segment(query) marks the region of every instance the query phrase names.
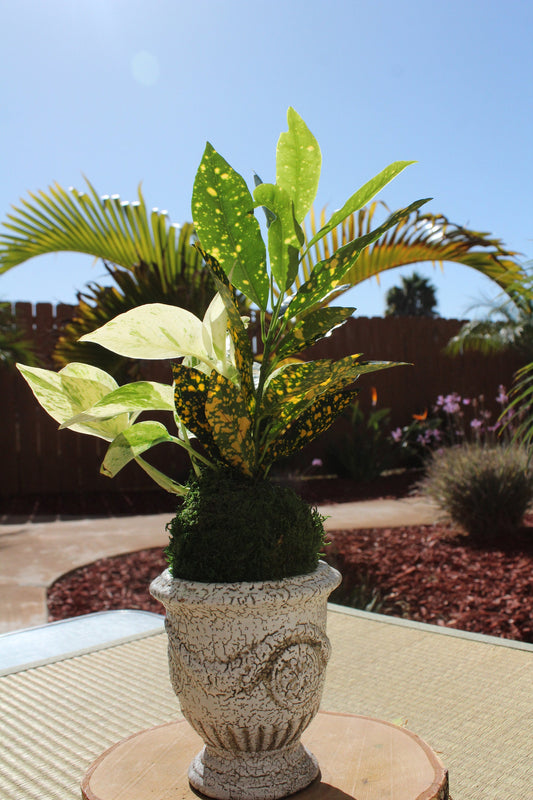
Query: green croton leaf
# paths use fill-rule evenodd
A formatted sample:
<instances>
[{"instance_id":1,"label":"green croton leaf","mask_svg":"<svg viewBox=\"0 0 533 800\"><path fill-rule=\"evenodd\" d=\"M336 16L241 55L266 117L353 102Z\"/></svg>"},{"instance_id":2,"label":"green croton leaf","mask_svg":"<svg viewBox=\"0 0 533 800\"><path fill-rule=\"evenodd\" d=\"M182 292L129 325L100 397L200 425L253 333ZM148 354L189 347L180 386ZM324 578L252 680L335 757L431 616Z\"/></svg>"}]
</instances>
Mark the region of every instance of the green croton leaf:
<instances>
[{"instance_id":1,"label":"green croton leaf","mask_svg":"<svg viewBox=\"0 0 533 800\"><path fill-rule=\"evenodd\" d=\"M238 306L237 299L237 293L234 287L230 282L226 274L217 260L203 249L199 242L195 242L194 245L195 249L200 253L208 268L212 275L218 279L218 281L230 289L232 298L235 305Z\"/></svg>"},{"instance_id":2,"label":"green croton leaf","mask_svg":"<svg viewBox=\"0 0 533 800\"><path fill-rule=\"evenodd\" d=\"M335 212L330 219L316 234L310 241L307 247L311 247L350 216L371 201L375 195L408 166L416 162L413 161L397 161L389 165L376 176L369 181L351 196L341 209Z\"/></svg>"},{"instance_id":3,"label":"green croton leaf","mask_svg":"<svg viewBox=\"0 0 533 800\"><path fill-rule=\"evenodd\" d=\"M277 350L279 358L285 358L296 354L309 347L339 326L354 313L355 308L351 307L340 308L329 307L316 309L297 321L290 329L288 333L283 339Z\"/></svg>"},{"instance_id":4,"label":"green croton leaf","mask_svg":"<svg viewBox=\"0 0 533 800\"><path fill-rule=\"evenodd\" d=\"M299 269L299 259L300 249L304 242L304 234L295 217L293 201L287 192L281 187L273 184L263 183L256 187L254 194L255 203L273 211L274 217L268 228L268 242L270 265L273 275L280 290L284 292L293 284Z\"/></svg>"},{"instance_id":5,"label":"green croton leaf","mask_svg":"<svg viewBox=\"0 0 533 800\"><path fill-rule=\"evenodd\" d=\"M396 225L402 219L426 203L429 199L423 199L413 203L406 208L398 211L389 216L385 222L373 231L358 238L337 250L332 256L317 263L314 267L308 280L302 284L289 305L287 313L291 316L301 315L322 299L334 288L341 283L342 279L345 274L355 262L363 249L381 237L387 230Z\"/></svg>"},{"instance_id":6,"label":"green croton leaf","mask_svg":"<svg viewBox=\"0 0 533 800\"><path fill-rule=\"evenodd\" d=\"M248 406L245 398L237 386L223 376L214 371L209 382L208 395L205 409L207 420L212 430L214 439L225 462L229 465L236 468L246 475L252 476L254 468L255 449L251 433L252 421L248 411Z\"/></svg>"},{"instance_id":7,"label":"green croton leaf","mask_svg":"<svg viewBox=\"0 0 533 800\"><path fill-rule=\"evenodd\" d=\"M266 253L258 222L253 213L254 202L243 178L207 143L195 180L192 201L193 219L202 249L210 253L220 264L234 286L262 309L267 310L270 289L266 264Z\"/></svg>"},{"instance_id":8,"label":"green croton leaf","mask_svg":"<svg viewBox=\"0 0 533 800\"><path fill-rule=\"evenodd\" d=\"M299 402L311 402L317 395L336 390L344 389L361 375L400 365L394 362L361 361L361 354L352 354L336 361L327 359L284 365L275 372L269 381L264 395L262 409L266 413L283 413L283 405L295 399Z\"/></svg>"},{"instance_id":9,"label":"green croton leaf","mask_svg":"<svg viewBox=\"0 0 533 800\"><path fill-rule=\"evenodd\" d=\"M382 370L386 368L399 365L392 362L360 362L361 356L356 354L336 361L326 360L287 365L276 372L267 387L262 407L262 414L271 418L267 442L276 438L287 426L300 417L320 396L344 390L357 380L360 375Z\"/></svg>"},{"instance_id":10,"label":"green croton leaf","mask_svg":"<svg viewBox=\"0 0 533 800\"><path fill-rule=\"evenodd\" d=\"M101 467L101 473L113 478L126 464L136 459L147 450L160 443L167 442L180 443L177 439L169 434L165 426L159 422L151 421L143 421L133 425L117 436L108 449Z\"/></svg>"},{"instance_id":11,"label":"green croton leaf","mask_svg":"<svg viewBox=\"0 0 533 800\"><path fill-rule=\"evenodd\" d=\"M214 439L212 430L207 420L205 408L208 392L209 377L196 369L180 364L172 364L172 370L174 381L174 401L176 413L185 428L193 433L200 444L205 450L208 456L217 461L222 460L220 451Z\"/></svg>"},{"instance_id":12,"label":"green croton leaf","mask_svg":"<svg viewBox=\"0 0 533 800\"><path fill-rule=\"evenodd\" d=\"M263 463L264 469L279 459L290 456L312 441L329 428L338 415L356 398L358 392L351 390L329 393L318 397L311 406L286 428L266 450Z\"/></svg>"},{"instance_id":13,"label":"green croton leaf","mask_svg":"<svg viewBox=\"0 0 533 800\"><path fill-rule=\"evenodd\" d=\"M336 366L336 362L328 359L283 365L273 374L266 387L263 399L262 412L269 414L283 412L283 406L296 398L298 402L305 401L308 397L310 402L316 394L326 392L334 378L332 368ZM353 355L351 366L358 363L359 355Z\"/></svg>"},{"instance_id":14,"label":"green croton leaf","mask_svg":"<svg viewBox=\"0 0 533 800\"><path fill-rule=\"evenodd\" d=\"M321 171L321 152L317 141L303 120L293 108L289 108L287 115L289 130L281 134L278 140L276 162L276 184L284 190L293 201L296 220L301 223L311 207L316 195Z\"/></svg>"}]
</instances>

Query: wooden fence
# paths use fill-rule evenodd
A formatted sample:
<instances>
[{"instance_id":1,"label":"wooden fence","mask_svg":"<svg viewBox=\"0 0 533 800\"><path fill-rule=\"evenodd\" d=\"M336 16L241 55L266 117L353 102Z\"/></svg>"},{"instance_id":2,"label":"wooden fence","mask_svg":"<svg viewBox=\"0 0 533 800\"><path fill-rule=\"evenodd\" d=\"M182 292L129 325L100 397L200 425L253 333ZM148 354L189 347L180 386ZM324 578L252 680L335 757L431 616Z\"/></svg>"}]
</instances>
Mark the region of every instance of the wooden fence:
<instances>
[{"instance_id":1,"label":"wooden fence","mask_svg":"<svg viewBox=\"0 0 533 800\"><path fill-rule=\"evenodd\" d=\"M370 408L372 387L376 388L379 408L390 407L392 426L406 424L414 414L431 407L438 395L456 391L465 396L485 395L488 407L492 404L500 384L510 387L513 374L522 363L516 356L504 355L490 357L470 354L455 358L446 357L442 351L449 338L457 332L461 324L459 320L411 318L354 318L312 348L304 355L315 358L336 358L356 352L364 353L365 359L403 361L412 364L361 377L360 382L360 402L364 409ZM0 462L0 497L30 494L133 491L152 489L154 485L136 464L128 465L113 481L99 474L99 466L105 453L106 443L94 437L76 434L68 430L58 431L58 425L40 408L18 371L4 369L0 373L0 444L3 457ZM47 366L51 366L51 353L59 332L72 315L74 306L39 303L34 310L29 303L18 303L15 307L16 317L36 343L39 354ZM149 456L151 463L180 480L188 470L187 461L178 448L161 444ZM170 379L168 365L161 364L149 374L151 379L165 381ZM320 442L313 453L320 454Z\"/></svg>"}]
</instances>

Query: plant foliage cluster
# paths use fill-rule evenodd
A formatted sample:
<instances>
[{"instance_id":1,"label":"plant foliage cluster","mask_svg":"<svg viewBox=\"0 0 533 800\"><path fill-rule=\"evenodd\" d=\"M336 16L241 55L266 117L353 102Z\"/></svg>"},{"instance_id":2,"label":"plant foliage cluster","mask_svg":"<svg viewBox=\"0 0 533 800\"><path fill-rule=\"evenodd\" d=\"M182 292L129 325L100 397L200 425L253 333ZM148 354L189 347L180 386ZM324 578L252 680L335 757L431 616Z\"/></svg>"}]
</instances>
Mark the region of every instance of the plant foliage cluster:
<instances>
[{"instance_id":1,"label":"plant foliage cluster","mask_svg":"<svg viewBox=\"0 0 533 800\"><path fill-rule=\"evenodd\" d=\"M330 470L341 478L348 478L358 481L369 481L378 477L385 471L398 466L397 445L390 439L390 408L376 408L377 395L371 409L365 414L357 398L344 412L340 428L329 444L327 462Z\"/></svg>"},{"instance_id":2,"label":"plant foliage cluster","mask_svg":"<svg viewBox=\"0 0 533 800\"><path fill-rule=\"evenodd\" d=\"M337 289L365 249L427 201L421 200L393 214L377 228L354 238L311 266L303 283L297 277L312 248L369 201L411 162L395 162L365 184L307 242L302 225L316 195L321 167L321 153L316 139L293 108L288 111L288 131L281 134L277 145L275 183L263 183L257 178L253 194L240 176L208 142L195 178L192 199L192 213L200 253L217 291L202 319L183 307L156 302L130 309L81 339L129 359L164 359L172 361L173 386L147 381L135 381L120 387L109 373L88 364L71 362L58 373L21 366L20 370L44 408L64 427L104 438L110 443L101 469L113 477L133 459L165 489L183 495L191 491L150 466L142 456L153 446L166 441L186 449L198 479L208 471L239 475L246 496L260 493L273 462L287 458L324 431L356 397L354 384L360 376L393 365L387 362L365 362L359 353L336 360L300 361L300 354L353 314L352 307L327 307L326 298ZM238 302L238 292L259 309L262 346L261 359L254 359L246 323ZM309 559L316 559L317 545L312 524L304 535L303 549L290 545L298 560L282 567L294 574L308 570ZM173 536L182 549L191 534L197 563L205 559L208 546L188 519L186 536ZM163 423L138 418L143 411L171 411L178 431L172 434ZM262 558L261 577L267 579L280 574L273 549L267 548L269 555ZM149 250L152 240L138 227L134 209L129 210L130 233ZM263 240L256 212L262 208L266 216L267 242ZM11 245L15 261L25 244L13 235ZM64 197L67 214L77 214L68 195ZM251 523L252 550L259 549ZM82 203L99 207L95 197ZM173 574L181 569L173 558ZM53 246L66 245L61 236Z\"/></svg>"},{"instance_id":3,"label":"plant foliage cluster","mask_svg":"<svg viewBox=\"0 0 533 800\"><path fill-rule=\"evenodd\" d=\"M105 439L109 444L101 469L111 477L134 460L162 487L179 495L191 494L191 486L182 486L150 465L143 456L152 447L165 441L188 451L197 481L229 474L239 477L244 495L261 492L274 462L291 456L325 430L356 399L355 383L361 375L392 366L391 362L365 362L359 352L338 360L301 361L301 353L351 316L354 308L330 306L331 299L343 293L347 279L351 284L412 258L448 258L470 264L507 286L517 270L497 241L449 225L445 219L418 216L424 199L392 214L375 228L370 227L373 197L411 162L395 161L357 191L317 229L311 214L311 236L306 235L304 222L316 195L322 158L316 139L293 108L288 111L288 131L281 134L277 146L275 183L263 183L258 177L252 193L241 177L208 142L195 178L191 207L198 250L191 262L191 282L198 281L201 311L184 308L171 290L178 271L180 244L164 213L152 212L150 222L140 194L138 204L123 204L119 198L99 198L90 185L88 194L54 187L50 196L40 192L9 217L1 244L2 271L41 253L75 249L102 257L124 272L114 274L123 294L107 294L108 308L99 319L98 303L84 306L88 328L115 311L113 319L81 336L81 341L108 350L112 359L166 359L172 363L173 385L137 380L122 386L103 368L76 360L56 372L20 365L20 369L42 406L64 427ZM253 357L242 301L258 307L262 357ZM149 287L155 274L155 301L120 312L125 297L135 294L135 282ZM298 563L282 566L295 574L304 570L317 553L316 532L310 532ZM153 411L169 411L177 430L139 415ZM386 245L389 261L378 266L368 256L380 240ZM205 276L217 292L205 311ZM279 575L273 554L261 577ZM263 209L266 218L267 242L263 238L256 213ZM415 216L415 226L409 230L408 255L401 231ZM203 559L208 543L199 544L195 533L196 561ZM183 547L192 528L173 537ZM158 293L162 287L174 304L160 301ZM99 287L93 287L93 297L104 298ZM172 559L174 574L181 568Z\"/></svg>"},{"instance_id":4,"label":"plant foliage cluster","mask_svg":"<svg viewBox=\"0 0 533 800\"><path fill-rule=\"evenodd\" d=\"M166 440L187 449L196 470L230 468L247 477L264 478L276 459L289 456L327 428L355 397L354 383L361 375L392 365L384 362L365 362L359 353L336 361L326 359L303 363L297 356L353 314L352 307L322 307L323 300L342 283L344 276L367 247L426 201L419 201L392 215L375 229L355 238L312 266L307 279L296 287L299 267L314 246L365 204L411 162L395 162L353 194L307 243L301 226L316 194L321 164L320 146L301 118L291 108L288 114L289 130L281 135L277 147L275 183L258 183L252 195L243 179L208 142L194 182L192 209L199 250L218 291L202 319L180 307L155 302L130 310L81 338L130 359L170 359L173 363L174 387L143 380L118 387L110 376L85 364L71 363L58 373L20 368L43 406L65 427L96 435L111 442L102 467L104 474L115 475L128 461L137 460L164 488L181 494L185 489L149 467L141 455L152 446ZM247 329L235 296L238 291L259 308L263 351L261 361L254 361ZM179 433L175 437L160 423L136 420L141 412L149 410L172 410ZM268 241L264 243L255 210L262 207L267 215Z\"/></svg>"}]
</instances>

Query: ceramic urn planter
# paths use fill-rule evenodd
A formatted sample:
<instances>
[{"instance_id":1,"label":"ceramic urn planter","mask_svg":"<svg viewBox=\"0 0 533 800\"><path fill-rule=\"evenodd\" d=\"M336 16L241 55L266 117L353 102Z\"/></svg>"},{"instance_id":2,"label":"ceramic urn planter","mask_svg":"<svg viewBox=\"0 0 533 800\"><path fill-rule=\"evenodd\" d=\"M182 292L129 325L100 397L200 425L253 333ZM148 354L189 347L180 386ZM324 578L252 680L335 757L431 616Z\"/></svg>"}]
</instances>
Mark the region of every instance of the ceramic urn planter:
<instances>
[{"instance_id":1,"label":"ceramic urn planter","mask_svg":"<svg viewBox=\"0 0 533 800\"><path fill-rule=\"evenodd\" d=\"M167 570L152 582L150 591L167 609L166 625L169 641L169 663L171 680L185 717L204 741L205 745L189 767L189 779L193 787L206 795L224 800L274 800L305 788L319 773L316 758L300 744L300 737L319 709L330 645L326 633L327 597L341 581L340 573L321 561L315 572L278 581L243 583L204 583L173 579Z\"/></svg>"}]
</instances>

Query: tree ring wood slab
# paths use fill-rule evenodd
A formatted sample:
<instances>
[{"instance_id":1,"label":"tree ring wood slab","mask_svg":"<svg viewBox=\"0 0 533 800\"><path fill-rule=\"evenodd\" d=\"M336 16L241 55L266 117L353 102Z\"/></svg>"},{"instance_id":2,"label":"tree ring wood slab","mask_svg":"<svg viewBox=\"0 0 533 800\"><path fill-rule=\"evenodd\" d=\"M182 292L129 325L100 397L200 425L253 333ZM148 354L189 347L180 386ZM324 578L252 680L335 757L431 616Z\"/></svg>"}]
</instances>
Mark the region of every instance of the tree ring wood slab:
<instances>
[{"instance_id":1,"label":"tree ring wood slab","mask_svg":"<svg viewBox=\"0 0 533 800\"><path fill-rule=\"evenodd\" d=\"M449 800L447 772L437 756L417 735L390 723L362 716L320 712L302 737L302 742L318 759L322 774L309 786L298 793L298 800ZM95 761L86 774L82 784L83 800L145 800L152 797L158 800L195 800L198 795L190 787L187 775L190 763L204 743L184 719L140 732L112 746Z\"/></svg>"}]
</instances>

